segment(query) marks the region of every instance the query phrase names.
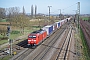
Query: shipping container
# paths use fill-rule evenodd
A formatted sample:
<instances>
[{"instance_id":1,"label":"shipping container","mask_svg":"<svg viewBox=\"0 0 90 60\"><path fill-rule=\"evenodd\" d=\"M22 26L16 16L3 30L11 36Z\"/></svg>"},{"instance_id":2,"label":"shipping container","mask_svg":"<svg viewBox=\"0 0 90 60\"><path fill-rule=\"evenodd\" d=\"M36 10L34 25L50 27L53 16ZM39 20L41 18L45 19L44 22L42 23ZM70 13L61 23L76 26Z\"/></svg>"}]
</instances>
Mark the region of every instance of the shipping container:
<instances>
[{"instance_id":1,"label":"shipping container","mask_svg":"<svg viewBox=\"0 0 90 60\"><path fill-rule=\"evenodd\" d=\"M49 25L44 27L41 29L47 31L47 35L50 35L53 31L53 26L51 25Z\"/></svg>"},{"instance_id":2,"label":"shipping container","mask_svg":"<svg viewBox=\"0 0 90 60\"><path fill-rule=\"evenodd\" d=\"M60 28L62 25L61 20L59 21L60 23Z\"/></svg>"},{"instance_id":3,"label":"shipping container","mask_svg":"<svg viewBox=\"0 0 90 60\"><path fill-rule=\"evenodd\" d=\"M53 26L53 30L56 30L57 28L57 23L54 23Z\"/></svg>"},{"instance_id":4,"label":"shipping container","mask_svg":"<svg viewBox=\"0 0 90 60\"><path fill-rule=\"evenodd\" d=\"M57 28L60 28L60 22L56 22L57 24Z\"/></svg>"},{"instance_id":5,"label":"shipping container","mask_svg":"<svg viewBox=\"0 0 90 60\"><path fill-rule=\"evenodd\" d=\"M60 22L60 26L64 25L63 24L63 20L58 21Z\"/></svg>"},{"instance_id":6,"label":"shipping container","mask_svg":"<svg viewBox=\"0 0 90 60\"><path fill-rule=\"evenodd\" d=\"M62 20L62 26L64 24L64 20Z\"/></svg>"}]
</instances>

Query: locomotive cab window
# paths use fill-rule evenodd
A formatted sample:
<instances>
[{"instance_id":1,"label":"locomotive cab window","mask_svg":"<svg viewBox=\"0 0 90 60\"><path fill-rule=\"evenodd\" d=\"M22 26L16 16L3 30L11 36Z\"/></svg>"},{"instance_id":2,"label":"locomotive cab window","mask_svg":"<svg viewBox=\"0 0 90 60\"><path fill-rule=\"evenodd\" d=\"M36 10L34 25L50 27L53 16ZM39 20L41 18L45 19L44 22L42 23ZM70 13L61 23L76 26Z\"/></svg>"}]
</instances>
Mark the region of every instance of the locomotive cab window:
<instances>
[{"instance_id":1,"label":"locomotive cab window","mask_svg":"<svg viewBox=\"0 0 90 60\"><path fill-rule=\"evenodd\" d=\"M36 36L29 36L29 38L36 38Z\"/></svg>"}]
</instances>

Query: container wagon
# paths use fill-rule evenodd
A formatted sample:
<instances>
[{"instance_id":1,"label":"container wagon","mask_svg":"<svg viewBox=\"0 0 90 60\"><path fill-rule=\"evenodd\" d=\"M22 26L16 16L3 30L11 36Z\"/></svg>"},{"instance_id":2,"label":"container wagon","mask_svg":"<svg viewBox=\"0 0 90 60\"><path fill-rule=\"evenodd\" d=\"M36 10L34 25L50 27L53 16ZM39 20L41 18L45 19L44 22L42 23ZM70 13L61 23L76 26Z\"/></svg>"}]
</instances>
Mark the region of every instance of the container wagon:
<instances>
[{"instance_id":1,"label":"container wagon","mask_svg":"<svg viewBox=\"0 0 90 60\"><path fill-rule=\"evenodd\" d=\"M47 35L49 36L53 31L53 25L49 25L44 27L41 29L47 31Z\"/></svg>"},{"instance_id":2,"label":"container wagon","mask_svg":"<svg viewBox=\"0 0 90 60\"><path fill-rule=\"evenodd\" d=\"M57 28L60 28L60 22L56 22L57 24Z\"/></svg>"},{"instance_id":3,"label":"container wagon","mask_svg":"<svg viewBox=\"0 0 90 60\"><path fill-rule=\"evenodd\" d=\"M54 23L53 26L53 30L56 30L57 28L57 23Z\"/></svg>"}]
</instances>

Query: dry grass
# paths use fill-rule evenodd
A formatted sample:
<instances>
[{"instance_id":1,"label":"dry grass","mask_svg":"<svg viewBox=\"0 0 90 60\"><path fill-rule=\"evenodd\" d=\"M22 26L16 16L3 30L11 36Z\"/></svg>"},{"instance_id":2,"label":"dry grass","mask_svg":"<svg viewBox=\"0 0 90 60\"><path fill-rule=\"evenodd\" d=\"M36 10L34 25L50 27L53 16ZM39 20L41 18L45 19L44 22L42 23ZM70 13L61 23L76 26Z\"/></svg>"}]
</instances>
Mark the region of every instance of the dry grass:
<instances>
[{"instance_id":1,"label":"dry grass","mask_svg":"<svg viewBox=\"0 0 90 60\"><path fill-rule=\"evenodd\" d=\"M4 25L11 24L9 22L0 22L0 25Z\"/></svg>"}]
</instances>

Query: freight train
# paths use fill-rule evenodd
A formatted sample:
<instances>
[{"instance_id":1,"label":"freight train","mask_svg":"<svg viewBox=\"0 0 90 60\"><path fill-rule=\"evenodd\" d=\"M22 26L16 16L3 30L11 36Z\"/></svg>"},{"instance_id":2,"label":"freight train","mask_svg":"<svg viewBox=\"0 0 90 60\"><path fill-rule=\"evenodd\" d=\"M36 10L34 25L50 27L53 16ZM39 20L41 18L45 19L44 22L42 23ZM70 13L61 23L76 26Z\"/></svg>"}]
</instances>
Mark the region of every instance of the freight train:
<instances>
[{"instance_id":1,"label":"freight train","mask_svg":"<svg viewBox=\"0 0 90 60\"><path fill-rule=\"evenodd\" d=\"M28 45L32 46L36 46L39 45L43 40L44 42L44 38L45 39L48 37L54 32L67 22L72 18L67 18L63 20L58 21L60 22L55 22L54 24L45 26L39 30L33 32L28 35Z\"/></svg>"}]
</instances>

